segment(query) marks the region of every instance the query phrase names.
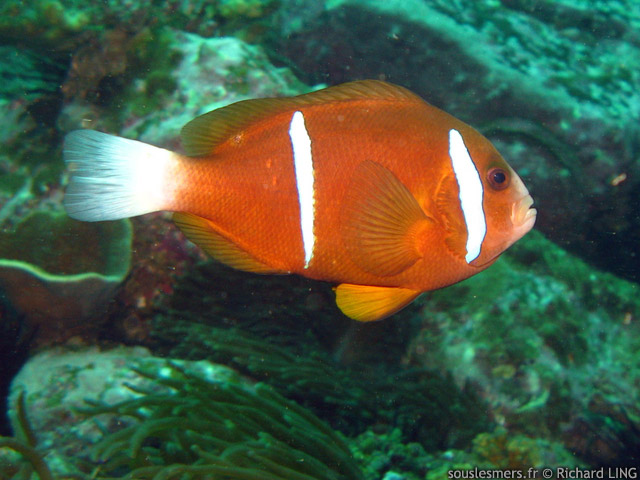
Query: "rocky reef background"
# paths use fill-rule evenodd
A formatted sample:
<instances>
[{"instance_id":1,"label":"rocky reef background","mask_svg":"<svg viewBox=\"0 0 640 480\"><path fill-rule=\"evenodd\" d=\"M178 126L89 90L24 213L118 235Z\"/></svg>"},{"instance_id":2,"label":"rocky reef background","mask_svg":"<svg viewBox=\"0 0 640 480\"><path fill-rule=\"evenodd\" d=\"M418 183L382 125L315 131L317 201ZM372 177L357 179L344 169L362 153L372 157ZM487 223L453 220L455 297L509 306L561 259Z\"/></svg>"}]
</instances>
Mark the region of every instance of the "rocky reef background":
<instances>
[{"instance_id":1,"label":"rocky reef background","mask_svg":"<svg viewBox=\"0 0 640 480\"><path fill-rule=\"evenodd\" d=\"M0 392L7 414L0 427L0 478L115 478L224 478L445 479L450 468L640 467L640 392L638 277L640 273L640 4L634 1L538 0L255 0L177 1L154 5L118 0L88 4L72 0L5 1L0 8L0 229ZM66 182L61 155L63 135L76 128L94 128L179 150L178 129L196 115L245 98L290 95L362 77L398 82L484 132L526 181L539 209L537 229L513 247L488 271L453 287L428 294L391 320L360 326L339 315L329 285L291 277L262 277L231 271L205 258L161 213L107 225L80 225L64 218L60 202Z\"/></svg>"}]
</instances>

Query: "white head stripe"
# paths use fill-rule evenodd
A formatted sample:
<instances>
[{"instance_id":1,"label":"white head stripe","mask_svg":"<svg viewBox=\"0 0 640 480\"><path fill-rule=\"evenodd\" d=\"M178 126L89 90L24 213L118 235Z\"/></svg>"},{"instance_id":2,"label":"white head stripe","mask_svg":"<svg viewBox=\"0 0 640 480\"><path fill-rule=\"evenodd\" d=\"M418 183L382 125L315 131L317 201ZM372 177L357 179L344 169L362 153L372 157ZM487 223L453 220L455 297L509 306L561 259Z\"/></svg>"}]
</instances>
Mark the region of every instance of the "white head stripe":
<instances>
[{"instance_id":1,"label":"white head stripe","mask_svg":"<svg viewBox=\"0 0 640 480\"><path fill-rule=\"evenodd\" d=\"M459 189L459 198L467 230L466 254L465 259L468 264L479 256L483 241L486 234L486 223L483 208L483 187L480 176L459 132L452 128L449 132L449 153Z\"/></svg>"},{"instance_id":2,"label":"white head stripe","mask_svg":"<svg viewBox=\"0 0 640 480\"><path fill-rule=\"evenodd\" d=\"M305 121L302 112L296 111L293 115L290 124L289 134L292 146L297 189L300 209L300 221L305 259L305 269L309 266L313 253L315 238L313 230L314 224L315 207L314 190L314 174L311 147L311 140L305 125Z\"/></svg>"}]
</instances>

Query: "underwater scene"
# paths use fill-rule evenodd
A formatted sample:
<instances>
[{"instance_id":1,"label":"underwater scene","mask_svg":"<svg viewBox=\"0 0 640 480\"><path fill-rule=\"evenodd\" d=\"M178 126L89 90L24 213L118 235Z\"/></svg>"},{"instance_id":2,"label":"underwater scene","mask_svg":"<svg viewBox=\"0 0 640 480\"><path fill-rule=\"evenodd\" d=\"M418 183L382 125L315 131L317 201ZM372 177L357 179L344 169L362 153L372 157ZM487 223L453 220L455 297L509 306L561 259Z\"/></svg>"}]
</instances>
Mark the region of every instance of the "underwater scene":
<instances>
[{"instance_id":1,"label":"underwater scene","mask_svg":"<svg viewBox=\"0 0 640 480\"><path fill-rule=\"evenodd\" d=\"M4 0L0 10L0 479L309 480L374 480L638 478L640 468L640 1L630 0L190 0L164 2L49 0Z\"/></svg>"}]
</instances>

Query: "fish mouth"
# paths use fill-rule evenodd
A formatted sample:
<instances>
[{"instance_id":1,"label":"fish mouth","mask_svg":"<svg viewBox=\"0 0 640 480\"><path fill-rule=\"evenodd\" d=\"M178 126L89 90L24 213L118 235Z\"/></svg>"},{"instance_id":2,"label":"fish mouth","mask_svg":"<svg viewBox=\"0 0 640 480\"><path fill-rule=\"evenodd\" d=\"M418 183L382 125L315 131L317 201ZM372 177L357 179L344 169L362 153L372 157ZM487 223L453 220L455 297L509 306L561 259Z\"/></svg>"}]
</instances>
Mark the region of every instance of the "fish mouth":
<instances>
[{"instance_id":1,"label":"fish mouth","mask_svg":"<svg viewBox=\"0 0 640 480\"><path fill-rule=\"evenodd\" d=\"M537 209L532 208L533 202L532 196L528 194L513 204L511 215L511 220L513 225L517 232L519 238L528 232L534 226L537 214Z\"/></svg>"}]
</instances>

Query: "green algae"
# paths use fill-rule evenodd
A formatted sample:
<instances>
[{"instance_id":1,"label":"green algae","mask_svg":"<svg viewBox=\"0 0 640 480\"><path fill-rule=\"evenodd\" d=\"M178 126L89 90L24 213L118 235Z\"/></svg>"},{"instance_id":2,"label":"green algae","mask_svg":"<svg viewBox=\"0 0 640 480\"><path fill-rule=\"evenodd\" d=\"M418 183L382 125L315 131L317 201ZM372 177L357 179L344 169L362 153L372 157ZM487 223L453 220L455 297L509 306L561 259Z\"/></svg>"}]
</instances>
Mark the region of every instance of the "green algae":
<instances>
[{"instance_id":1,"label":"green algae","mask_svg":"<svg viewBox=\"0 0 640 480\"><path fill-rule=\"evenodd\" d=\"M477 326L472 328L494 352L491 357L494 361L500 358L518 364L534 359L542 345L540 340L554 351L562 361L583 364L589 351L588 346L592 340L586 327L590 316L599 315L601 320L617 319L620 323L627 314L635 317L640 314L640 300L637 295L638 286L605 272L600 272L547 240L538 231L533 231L510 249L509 253L481 275L432 294L432 298L439 310L461 315L472 315ZM518 346L514 351L509 350L509 344ZM485 308L477 308L484 302Z\"/></svg>"},{"instance_id":2,"label":"green algae","mask_svg":"<svg viewBox=\"0 0 640 480\"><path fill-rule=\"evenodd\" d=\"M60 97L59 93L32 85L29 90L20 87L21 78L27 76L39 77L40 73L36 71L22 73L11 81L3 82L6 89L20 89L21 94L14 97L0 93L0 111L5 121L5 127L0 134L0 194L15 194L19 192L22 199L34 199L45 195L58 185L61 174L64 168L62 162L57 161L59 149L57 133L51 128L59 109ZM8 216L4 214L4 206L0 198L0 222L6 220ZM56 89L60 89L58 81L53 80ZM40 83L40 79L34 83Z\"/></svg>"},{"instance_id":3,"label":"green algae","mask_svg":"<svg viewBox=\"0 0 640 480\"><path fill-rule=\"evenodd\" d=\"M640 288L636 283L626 281L606 272L602 272L552 243L539 233L536 232L526 237L525 241L515 244L510 251L510 256L515 264L527 269L541 276L554 278L566 285L569 290L579 297L581 303L587 311L599 310L622 319L625 315L630 313L636 317L640 314L640 299L638 295Z\"/></svg>"},{"instance_id":4,"label":"green algae","mask_svg":"<svg viewBox=\"0 0 640 480\"><path fill-rule=\"evenodd\" d=\"M177 81L174 77L174 71L181 59L181 53L174 47L175 40L170 30L163 28L144 29L128 45L127 60L127 68L119 82L120 86L114 93L110 101L127 107L117 110L118 123L122 124L127 118L144 116L161 108L164 101L177 89Z\"/></svg>"},{"instance_id":5,"label":"green algae","mask_svg":"<svg viewBox=\"0 0 640 480\"><path fill-rule=\"evenodd\" d=\"M383 478L387 472L392 472L406 480L415 480L424 479L434 460L434 455L427 453L419 443L407 443L403 442L401 430L395 429L389 432L381 434L368 430L351 441L354 457L362 466L367 479L374 480Z\"/></svg>"},{"instance_id":6,"label":"green algae","mask_svg":"<svg viewBox=\"0 0 640 480\"><path fill-rule=\"evenodd\" d=\"M425 297L423 301L427 312L432 310L430 325L414 339L414 348L419 349L421 361L452 371L457 381L470 381L491 392L494 411L505 418L513 430L535 437L560 438L567 423L585 415L594 397L604 393L606 404L631 409L640 400L632 385L640 379L635 353L640 347L636 318L640 317L640 302L637 285L597 270L548 241L540 233L533 231L515 245L492 267L478 276Z\"/></svg>"},{"instance_id":7,"label":"green algae","mask_svg":"<svg viewBox=\"0 0 640 480\"><path fill-rule=\"evenodd\" d=\"M18 0L8 0L0 5L0 39L4 39L9 43L22 43L34 48L46 46L49 50L60 51L71 51L73 47L83 43L82 32L96 32L124 27L133 32L154 25L158 27L172 27L187 31L198 31L204 35L209 34L228 23L228 29L246 28L253 22L262 20L276 9L279 4L279 0L217 0L213 2L203 0L176 2L165 5L156 2L153 6L142 3L135 3L112 0L87 4L78 0L39 0L31 2L25 2Z\"/></svg>"},{"instance_id":8,"label":"green algae","mask_svg":"<svg viewBox=\"0 0 640 480\"><path fill-rule=\"evenodd\" d=\"M273 9L278 2L271 0L219 0L217 6L218 11L221 16L227 19L248 18L260 18Z\"/></svg>"},{"instance_id":9,"label":"green algae","mask_svg":"<svg viewBox=\"0 0 640 480\"><path fill-rule=\"evenodd\" d=\"M450 478L449 473L454 470L470 470L477 468L488 470L503 469L520 470L526 472L531 468L584 467L561 443L517 434L510 434L501 426L492 431L480 433L470 443L470 447L464 450L454 449L436 452L427 453L420 444L403 442L401 433L397 430L381 434L369 430L351 441L351 447L355 457L363 466L365 477L371 480L378 480L382 478L401 478L405 480L442 480Z\"/></svg>"},{"instance_id":10,"label":"green algae","mask_svg":"<svg viewBox=\"0 0 640 480\"><path fill-rule=\"evenodd\" d=\"M69 5L73 2L62 3L57 0L40 0L28 3L18 0L10 0L3 3L0 9L0 37L14 41L26 41L33 46L44 45L50 46L59 42L87 27L89 23L89 17L86 12L85 4Z\"/></svg>"}]
</instances>

